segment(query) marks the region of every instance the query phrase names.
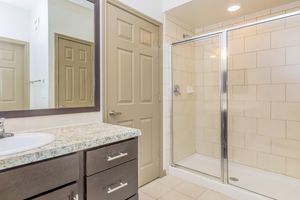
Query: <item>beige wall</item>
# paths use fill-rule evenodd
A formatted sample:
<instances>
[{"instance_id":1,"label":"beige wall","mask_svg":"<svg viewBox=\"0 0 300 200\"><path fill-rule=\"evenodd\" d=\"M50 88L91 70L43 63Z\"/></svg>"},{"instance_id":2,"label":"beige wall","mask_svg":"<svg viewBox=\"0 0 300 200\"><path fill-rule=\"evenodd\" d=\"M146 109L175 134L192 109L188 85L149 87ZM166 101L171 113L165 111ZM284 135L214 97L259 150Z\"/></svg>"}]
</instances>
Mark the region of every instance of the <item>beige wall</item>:
<instances>
[{"instance_id":1,"label":"beige wall","mask_svg":"<svg viewBox=\"0 0 300 200\"><path fill-rule=\"evenodd\" d=\"M300 16L234 31L229 33L229 147L229 156L231 161L293 177L300 178L300 67ZM188 78L182 70L181 76L177 75L174 79L186 79L195 80L194 84L196 93L194 94L195 126L196 152L208 156L220 158L219 111L218 66L219 58L217 53L219 49L217 45L217 38L200 43L194 43L194 69L193 73L194 78ZM195 31L199 34L222 29L228 27L258 20L294 11L300 10L300 0L296 2L213 25L200 28ZM185 106L185 112L188 112L189 107ZM167 40L171 39L167 31ZM186 129L185 133L192 130Z\"/></svg>"}]
</instances>

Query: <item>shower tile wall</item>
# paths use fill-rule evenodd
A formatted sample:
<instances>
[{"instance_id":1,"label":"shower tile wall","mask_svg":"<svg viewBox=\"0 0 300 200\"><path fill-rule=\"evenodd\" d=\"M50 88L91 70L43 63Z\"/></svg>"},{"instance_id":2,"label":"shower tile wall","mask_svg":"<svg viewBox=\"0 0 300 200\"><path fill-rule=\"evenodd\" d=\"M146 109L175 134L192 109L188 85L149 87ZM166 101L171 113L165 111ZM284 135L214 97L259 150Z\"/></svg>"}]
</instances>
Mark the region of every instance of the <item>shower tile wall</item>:
<instances>
[{"instance_id":1,"label":"shower tile wall","mask_svg":"<svg viewBox=\"0 0 300 200\"><path fill-rule=\"evenodd\" d=\"M195 140L195 125L194 121L195 115L194 108L195 110L195 102L193 93L190 95L186 93L188 87L194 88L194 81L193 77L194 71L194 49L192 44L181 46L173 49L174 51L174 63L172 72L173 72L173 80L174 85L178 85L181 90L181 95L177 96L174 96L173 107L173 134L174 150L173 154L175 162L195 153L196 149ZM194 34L191 30L191 28L172 18L168 17L165 23L165 44L170 44L175 41L182 40L184 34L192 36ZM168 73L172 73L167 69L165 67L165 80L169 80ZM170 82L166 81L165 91L170 91ZM165 102L165 106L169 107L171 101L167 100ZM169 118L166 115L165 118Z\"/></svg>"},{"instance_id":2,"label":"shower tile wall","mask_svg":"<svg viewBox=\"0 0 300 200\"><path fill-rule=\"evenodd\" d=\"M220 58L220 42L219 35L211 38L195 42L195 72L194 74L196 82L196 107L195 111L196 137L196 152L200 154L216 158L220 158L221 147L220 144L220 103L219 80Z\"/></svg>"},{"instance_id":3,"label":"shower tile wall","mask_svg":"<svg viewBox=\"0 0 300 200\"><path fill-rule=\"evenodd\" d=\"M297 178L300 178L300 52L300 16L287 19L233 31L229 35L229 119L229 157L231 161ZM207 121L207 114L197 109L208 108L218 97L218 76L213 64L208 65L203 58L198 59L197 46L195 55L196 63L196 83L197 90L196 113L195 119L201 122L202 115L206 114L206 119L202 119L204 125L196 123L197 152L209 156L219 158L219 131L203 128L203 126L215 125L219 123L217 115L211 117L211 121ZM226 22L199 29L198 32L218 29L264 18L275 15L297 10L300 8L300 1L296 2L287 5L253 14ZM205 67L209 70L197 73L197 69ZM199 93L204 94L203 101L198 100ZM203 80L201 88L197 84ZM218 60L217 57L212 56L209 58Z\"/></svg>"}]
</instances>

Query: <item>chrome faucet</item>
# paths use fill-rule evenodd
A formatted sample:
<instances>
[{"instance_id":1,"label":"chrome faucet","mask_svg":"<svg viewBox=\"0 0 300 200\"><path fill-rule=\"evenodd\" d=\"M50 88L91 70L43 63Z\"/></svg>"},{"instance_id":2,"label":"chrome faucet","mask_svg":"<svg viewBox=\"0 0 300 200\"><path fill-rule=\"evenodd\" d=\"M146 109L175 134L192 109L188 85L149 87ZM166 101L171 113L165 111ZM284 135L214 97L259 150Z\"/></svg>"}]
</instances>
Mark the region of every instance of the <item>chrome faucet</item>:
<instances>
[{"instance_id":1,"label":"chrome faucet","mask_svg":"<svg viewBox=\"0 0 300 200\"><path fill-rule=\"evenodd\" d=\"M2 118L0 120L0 139L6 138L7 137L11 137L15 135L11 133L6 133L5 129L5 125L4 124L5 120L6 119Z\"/></svg>"}]
</instances>

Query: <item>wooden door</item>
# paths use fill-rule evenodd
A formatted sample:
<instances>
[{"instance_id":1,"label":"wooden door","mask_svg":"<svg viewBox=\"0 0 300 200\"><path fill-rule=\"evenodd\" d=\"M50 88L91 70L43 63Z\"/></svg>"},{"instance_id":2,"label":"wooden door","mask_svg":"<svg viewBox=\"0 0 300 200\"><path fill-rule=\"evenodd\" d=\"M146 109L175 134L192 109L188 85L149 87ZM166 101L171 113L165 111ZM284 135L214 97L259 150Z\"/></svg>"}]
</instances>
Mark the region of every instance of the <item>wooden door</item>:
<instances>
[{"instance_id":1,"label":"wooden door","mask_svg":"<svg viewBox=\"0 0 300 200\"><path fill-rule=\"evenodd\" d=\"M107 63L107 104L107 122L140 129L143 134L139 139L139 186L143 185L159 177L159 105L159 40L159 27L115 6L108 4L107 13L107 46L106 51Z\"/></svg>"},{"instance_id":2,"label":"wooden door","mask_svg":"<svg viewBox=\"0 0 300 200\"><path fill-rule=\"evenodd\" d=\"M27 48L25 43L2 38L0 38L0 111L23 110L29 110L29 91L28 68L28 57Z\"/></svg>"},{"instance_id":3,"label":"wooden door","mask_svg":"<svg viewBox=\"0 0 300 200\"><path fill-rule=\"evenodd\" d=\"M94 80L93 71L94 73L93 64L93 47L92 43L68 37L67 36L57 35L57 43L56 48L57 62L56 71L57 69L56 78L56 101L57 107L61 108L62 107L85 107L94 106Z\"/></svg>"}]
</instances>

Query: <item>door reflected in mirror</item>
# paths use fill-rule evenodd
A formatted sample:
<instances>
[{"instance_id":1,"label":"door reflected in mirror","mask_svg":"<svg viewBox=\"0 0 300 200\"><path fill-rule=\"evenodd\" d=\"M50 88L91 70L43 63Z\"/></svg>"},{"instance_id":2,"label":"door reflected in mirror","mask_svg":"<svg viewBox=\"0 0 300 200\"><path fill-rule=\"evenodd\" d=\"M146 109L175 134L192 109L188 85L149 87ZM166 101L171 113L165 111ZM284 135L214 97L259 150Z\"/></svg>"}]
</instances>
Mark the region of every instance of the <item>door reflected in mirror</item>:
<instances>
[{"instance_id":1,"label":"door reflected in mirror","mask_svg":"<svg viewBox=\"0 0 300 200\"><path fill-rule=\"evenodd\" d=\"M0 0L0 107L0 111L33 110L38 109L63 108L92 107L95 105L94 100L95 95L94 38L94 4L86 0Z\"/></svg>"}]
</instances>

